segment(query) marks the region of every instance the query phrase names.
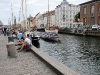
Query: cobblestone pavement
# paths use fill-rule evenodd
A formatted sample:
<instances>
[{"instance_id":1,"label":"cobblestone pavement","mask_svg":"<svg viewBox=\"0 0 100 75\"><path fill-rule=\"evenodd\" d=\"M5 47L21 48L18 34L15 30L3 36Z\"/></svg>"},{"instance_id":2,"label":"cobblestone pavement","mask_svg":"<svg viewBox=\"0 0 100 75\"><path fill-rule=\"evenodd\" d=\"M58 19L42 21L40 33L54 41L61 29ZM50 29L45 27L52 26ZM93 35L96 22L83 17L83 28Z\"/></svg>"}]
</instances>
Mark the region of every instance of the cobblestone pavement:
<instances>
[{"instance_id":1,"label":"cobblestone pavement","mask_svg":"<svg viewBox=\"0 0 100 75\"><path fill-rule=\"evenodd\" d=\"M0 75L56 75L54 72L41 61L32 53L30 52L25 52L23 51L18 53L18 57L16 58L11 58L7 57L7 53L6 44L8 41L8 40L7 36L0 35Z\"/></svg>"}]
</instances>

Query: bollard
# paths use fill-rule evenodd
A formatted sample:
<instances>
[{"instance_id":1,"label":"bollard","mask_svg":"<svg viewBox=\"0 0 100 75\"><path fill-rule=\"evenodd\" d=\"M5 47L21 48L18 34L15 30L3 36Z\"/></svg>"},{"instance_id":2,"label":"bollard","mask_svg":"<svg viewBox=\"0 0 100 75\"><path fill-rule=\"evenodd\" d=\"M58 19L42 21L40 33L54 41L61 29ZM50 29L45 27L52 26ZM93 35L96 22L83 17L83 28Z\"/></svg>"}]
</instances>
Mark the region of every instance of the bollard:
<instances>
[{"instance_id":1,"label":"bollard","mask_svg":"<svg viewBox=\"0 0 100 75\"><path fill-rule=\"evenodd\" d=\"M14 38L12 37L8 37L8 42L14 42Z\"/></svg>"},{"instance_id":2,"label":"bollard","mask_svg":"<svg viewBox=\"0 0 100 75\"><path fill-rule=\"evenodd\" d=\"M16 58L17 57L17 53L16 49L15 44L14 42L11 42L6 44L8 55L9 57Z\"/></svg>"}]
</instances>

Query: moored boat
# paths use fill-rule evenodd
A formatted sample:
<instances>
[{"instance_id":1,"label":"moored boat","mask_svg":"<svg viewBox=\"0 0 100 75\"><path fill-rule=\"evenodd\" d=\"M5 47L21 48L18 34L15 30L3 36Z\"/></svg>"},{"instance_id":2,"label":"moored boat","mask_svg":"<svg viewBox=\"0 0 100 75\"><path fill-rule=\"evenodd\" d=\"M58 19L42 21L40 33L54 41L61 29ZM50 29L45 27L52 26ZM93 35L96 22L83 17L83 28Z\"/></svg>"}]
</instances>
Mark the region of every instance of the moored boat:
<instances>
[{"instance_id":1,"label":"moored boat","mask_svg":"<svg viewBox=\"0 0 100 75\"><path fill-rule=\"evenodd\" d=\"M58 40L60 36L56 33L44 32L42 32L40 36L42 39L53 40Z\"/></svg>"},{"instance_id":2,"label":"moored boat","mask_svg":"<svg viewBox=\"0 0 100 75\"><path fill-rule=\"evenodd\" d=\"M58 31L58 26L51 26L46 28L45 27L45 32L56 33L57 35Z\"/></svg>"}]
</instances>

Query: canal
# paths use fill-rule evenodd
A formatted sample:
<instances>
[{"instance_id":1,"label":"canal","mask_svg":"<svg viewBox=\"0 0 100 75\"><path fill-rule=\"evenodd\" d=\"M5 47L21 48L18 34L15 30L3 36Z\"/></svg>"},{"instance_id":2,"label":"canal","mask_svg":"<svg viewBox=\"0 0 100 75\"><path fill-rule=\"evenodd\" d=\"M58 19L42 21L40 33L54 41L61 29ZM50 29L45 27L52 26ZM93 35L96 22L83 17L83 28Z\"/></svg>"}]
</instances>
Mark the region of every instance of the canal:
<instances>
[{"instance_id":1,"label":"canal","mask_svg":"<svg viewBox=\"0 0 100 75\"><path fill-rule=\"evenodd\" d=\"M57 41L49 41L41 39L40 39L39 43L40 41L40 50L41 50L47 54L55 58L60 62L61 62L66 65L70 68L79 73L82 75L100 75L100 37L96 37L82 36L69 35L65 34L58 34L61 36L59 40Z\"/></svg>"}]
</instances>

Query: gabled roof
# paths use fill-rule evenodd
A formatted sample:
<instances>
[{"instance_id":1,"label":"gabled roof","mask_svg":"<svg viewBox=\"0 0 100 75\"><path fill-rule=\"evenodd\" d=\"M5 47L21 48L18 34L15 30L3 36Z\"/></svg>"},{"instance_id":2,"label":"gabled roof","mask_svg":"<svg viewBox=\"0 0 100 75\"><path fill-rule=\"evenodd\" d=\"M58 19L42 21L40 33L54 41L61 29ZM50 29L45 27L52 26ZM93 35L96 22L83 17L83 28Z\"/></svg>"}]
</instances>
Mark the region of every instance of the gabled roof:
<instances>
[{"instance_id":1,"label":"gabled roof","mask_svg":"<svg viewBox=\"0 0 100 75\"><path fill-rule=\"evenodd\" d=\"M63 4L68 4L68 1L64 0L60 3Z\"/></svg>"}]
</instances>

